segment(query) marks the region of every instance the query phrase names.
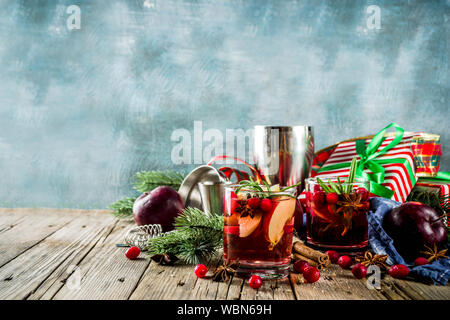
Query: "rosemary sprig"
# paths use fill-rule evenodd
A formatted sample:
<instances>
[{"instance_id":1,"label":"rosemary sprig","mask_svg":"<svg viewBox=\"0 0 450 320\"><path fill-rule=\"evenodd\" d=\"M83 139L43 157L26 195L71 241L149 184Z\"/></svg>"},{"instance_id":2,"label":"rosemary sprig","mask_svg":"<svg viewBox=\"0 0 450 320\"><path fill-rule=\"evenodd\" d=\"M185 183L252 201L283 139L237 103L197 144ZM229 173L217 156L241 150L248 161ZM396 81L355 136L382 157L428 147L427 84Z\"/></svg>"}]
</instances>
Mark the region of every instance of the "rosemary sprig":
<instances>
[{"instance_id":1,"label":"rosemary sprig","mask_svg":"<svg viewBox=\"0 0 450 320\"><path fill-rule=\"evenodd\" d=\"M357 160L355 156L352 160L350 168L349 176L346 182L347 182L347 185L345 189L346 193L350 193L352 189L353 186L352 185L354 182L356 174L357 162Z\"/></svg>"},{"instance_id":2,"label":"rosemary sprig","mask_svg":"<svg viewBox=\"0 0 450 320\"><path fill-rule=\"evenodd\" d=\"M329 187L318 177L317 176L316 180L320 187L327 193L331 193L333 192L330 187Z\"/></svg>"},{"instance_id":3,"label":"rosemary sprig","mask_svg":"<svg viewBox=\"0 0 450 320\"><path fill-rule=\"evenodd\" d=\"M236 189L236 195L243 189L252 191L258 193L261 197L266 198L270 198L276 196L288 196L292 198L297 198L286 191L292 188L299 186L303 182L301 181L293 185L282 188L279 192L272 193L270 186L264 179L262 182L266 187L266 191L262 188L260 184L251 177L250 176L249 180L244 180L240 181L239 185ZM285 194L282 193L285 192Z\"/></svg>"},{"instance_id":4,"label":"rosemary sprig","mask_svg":"<svg viewBox=\"0 0 450 320\"><path fill-rule=\"evenodd\" d=\"M337 183L332 181L328 178L328 185L322 180L318 177L316 179L317 182L322 189L327 193L335 193L339 195L343 194L344 193L350 193L352 190L356 175L357 163L356 157L355 156L352 160L350 167L349 176L345 182L348 184L344 186L342 181L341 181L340 177L337 177Z\"/></svg>"}]
</instances>

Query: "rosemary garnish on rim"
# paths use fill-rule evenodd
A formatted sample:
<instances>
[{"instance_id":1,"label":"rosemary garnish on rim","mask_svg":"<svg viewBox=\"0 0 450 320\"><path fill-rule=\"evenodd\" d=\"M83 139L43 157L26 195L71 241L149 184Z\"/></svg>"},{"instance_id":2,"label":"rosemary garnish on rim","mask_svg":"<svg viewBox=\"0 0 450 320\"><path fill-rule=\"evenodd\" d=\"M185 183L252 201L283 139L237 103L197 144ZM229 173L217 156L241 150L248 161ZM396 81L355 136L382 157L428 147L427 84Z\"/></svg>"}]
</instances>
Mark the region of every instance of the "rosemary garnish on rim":
<instances>
[{"instance_id":1,"label":"rosemary garnish on rim","mask_svg":"<svg viewBox=\"0 0 450 320\"><path fill-rule=\"evenodd\" d=\"M356 156L352 160L350 168L349 177L345 181L346 185L344 185L340 178L341 177L337 177L337 183L332 181L328 178L328 186L324 181L318 177L316 179L317 182L323 190L327 193L335 193L339 195L346 193L350 193L352 191L353 185L352 185L355 181L357 165Z\"/></svg>"},{"instance_id":2,"label":"rosemary garnish on rim","mask_svg":"<svg viewBox=\"0 0 450 320\"><path fill-rule=\"evenodd\" d=\"M261 184L256 181L250 176L249 180L243 180L239 182L239 185L236 189L236 195L242 190L249 191L259 194L262 198L270 198L270 197L283 195L288 196L292 198L296 198L297 197L287 192L283 193L288 190L296 187L300 185L302 181L300 181L294 185L288 186L283 188L278 191L273 191L267 181L263 180L262 182L264 185L266 190L264 190Z\"/></svg>"}]
</instances>

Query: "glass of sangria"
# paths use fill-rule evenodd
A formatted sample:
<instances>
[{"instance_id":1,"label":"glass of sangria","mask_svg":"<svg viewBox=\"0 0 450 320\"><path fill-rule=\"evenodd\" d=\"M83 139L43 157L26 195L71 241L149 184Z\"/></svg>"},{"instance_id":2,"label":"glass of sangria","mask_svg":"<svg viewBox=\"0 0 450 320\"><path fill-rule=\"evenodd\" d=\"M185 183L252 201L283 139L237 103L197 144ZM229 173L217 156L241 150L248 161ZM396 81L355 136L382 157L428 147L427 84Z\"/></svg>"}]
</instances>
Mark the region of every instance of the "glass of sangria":
<instances>
[{"instance_id":1,"label":"glass of sangria","mask_svg":"<svg viewBox=\"0 0 450 320\"><path fill-rule=\"evenodd\" d=\"M356 254L364 250L368 245L368 224L366 215L370 208L368 200L370 187L369 181L365 179L354 179L351 183L344 181L336 177L322 177L318 178L310 178L306 179L306 204L307 226L307 242L312 245L326 250L330 249L351 254Z\"/></svg>"},{"instance_id":2,"label":"glass of sangria","mask_svg":"<svg viewBox=\"0 0 450 320\"><path fill-rule=\"evenodd\" d=\"M225 186L224 199L224 260L240 262L236 272L238 276L247 277L253 274L257 274L266 279L279 279L287 276L289 272L289 265L291 260L294 220L294 213L296 205L296 187L280 188L276 186L269 187L261 185L256 188L249 188L238 185Z\"/></svg>"}]
</instances>

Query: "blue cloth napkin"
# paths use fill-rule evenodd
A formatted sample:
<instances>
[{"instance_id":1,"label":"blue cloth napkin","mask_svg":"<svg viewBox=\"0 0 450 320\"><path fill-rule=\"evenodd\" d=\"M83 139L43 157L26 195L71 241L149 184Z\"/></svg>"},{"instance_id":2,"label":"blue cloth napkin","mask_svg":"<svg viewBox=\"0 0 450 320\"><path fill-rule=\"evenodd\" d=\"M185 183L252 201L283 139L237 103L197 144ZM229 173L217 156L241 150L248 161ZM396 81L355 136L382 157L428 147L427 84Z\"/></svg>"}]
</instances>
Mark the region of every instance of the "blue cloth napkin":
<instances>
[{"instance_id":1,"label":"blue cloth napkin","mask_svg":"<svg viewBox=\"0 0 450 320\"><path fill-rule=\"evenodd\" d=\"M414 267L413 265L407 264L401 255L396 250L393 244L393 240L387 234L382 227L382 222L385 215L401 203L383 198L374 197L370 199L371 206L375 211L372 210L367 216L369 225L369 243L371 247L376 254L387 254L389 257L387 261L390 264L404 264L408 266L411 271L410 275L422 280L432 280L434 284L442 285L446 285L450 278L450 259L441 259L428 265Z\"/></svg>"}]
</instances>

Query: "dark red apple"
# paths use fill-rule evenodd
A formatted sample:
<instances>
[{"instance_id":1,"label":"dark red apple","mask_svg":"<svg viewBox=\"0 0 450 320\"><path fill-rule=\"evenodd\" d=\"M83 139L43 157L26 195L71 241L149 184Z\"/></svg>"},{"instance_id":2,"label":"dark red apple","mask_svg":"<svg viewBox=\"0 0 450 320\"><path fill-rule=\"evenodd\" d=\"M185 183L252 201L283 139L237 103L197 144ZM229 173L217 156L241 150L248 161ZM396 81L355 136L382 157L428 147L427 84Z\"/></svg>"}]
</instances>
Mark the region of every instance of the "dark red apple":
<instances>
[{"instance_id":1,"label":"dark red apple","mask_svg":"<svg viewBox=\"0 0 450 320\"><path fill-rule=\"evenodd\" d=\"M184 209L184 204L179 194L172 188L165 186L160 186L149 192L144 193L134 201L133 210L134 218L137 224L137 225L156 224L161 224L163 232L166 232L174 229L173 222L174 224L175 219Z\"/></svg>"},{"instance_id":2,"label":"dark red apple","mask_svg":"<svg viewBox=\"0 0 450 320\"><path fill-rule=\"evenodd\" d=\"M447 232L443 221L433 208L418 202L406 202L391 210L384 218L383 223L383 227L387 233L394 241L394 245L399 254L408 262L412 261L420 255L420 251L425 250L424 245L431 245L437 244L438 246L445 245L447 238Z\"/></svg>"}]
</instances>

